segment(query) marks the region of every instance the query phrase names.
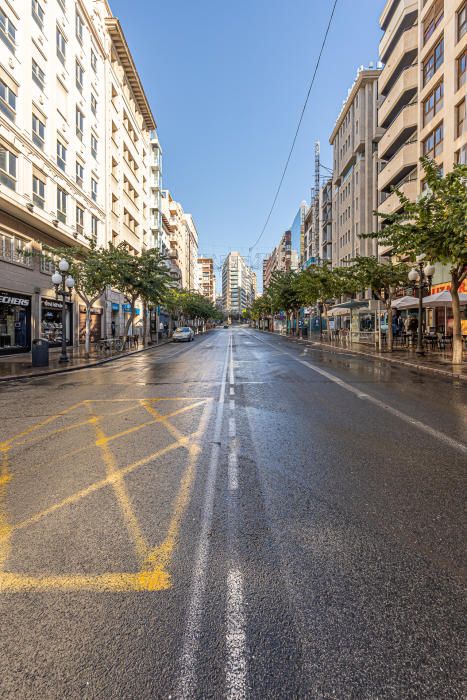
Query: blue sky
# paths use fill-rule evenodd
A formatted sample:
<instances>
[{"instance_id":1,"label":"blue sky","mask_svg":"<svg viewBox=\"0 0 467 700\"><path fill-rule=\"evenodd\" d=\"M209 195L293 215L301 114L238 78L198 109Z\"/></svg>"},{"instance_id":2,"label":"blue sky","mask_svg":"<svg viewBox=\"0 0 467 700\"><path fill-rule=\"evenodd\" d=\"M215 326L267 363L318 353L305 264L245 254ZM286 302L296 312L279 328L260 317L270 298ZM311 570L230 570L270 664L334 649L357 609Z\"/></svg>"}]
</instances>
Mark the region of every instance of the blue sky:
<instances>
[{"instance_id":1,"label":"blue sky","mask_svg":"<svg viewBox=\"0 0 467 700\"><path fill-rule=\"evenodd\" d=\"M215 256L218 263L229 250L236 249L246 256L261 231L272 201L304 101L332 4L331 0L237 0L233 2L214 0L110 0L113 13L120 19L154 113L164 154L164 184L194 217L200 237L200 254ZM377 61L380 32L377 22L384 0L339 0L335 18L287 176L271 221L258 247L254 250L252 262L256 265L262 256L271 250L292 222L301 200L309 198L314 175L314 141L320 139L323 163L331 167L331 154L328 139L339 111L359 65Z\"/></svg>"}]
</instances>

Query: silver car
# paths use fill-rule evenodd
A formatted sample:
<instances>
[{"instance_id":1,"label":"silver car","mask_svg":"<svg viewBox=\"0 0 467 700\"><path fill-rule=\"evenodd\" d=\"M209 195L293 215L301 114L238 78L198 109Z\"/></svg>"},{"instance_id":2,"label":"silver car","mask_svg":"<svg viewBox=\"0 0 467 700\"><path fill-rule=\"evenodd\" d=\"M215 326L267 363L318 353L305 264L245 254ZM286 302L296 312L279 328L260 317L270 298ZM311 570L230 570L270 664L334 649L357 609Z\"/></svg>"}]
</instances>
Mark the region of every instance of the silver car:
<instances>
[{"instance_id":1,"label":"silver car","mask_svg":"<svg viewBox=\"0 0 467 700\"><path fill-rule=\"evenodd\" d=\"M179 327L174 331L173 336L173 341L176 342L185 342L183 341L189 342L194 340L194 331L189 327Z\"/></svg>"}]
</instances>

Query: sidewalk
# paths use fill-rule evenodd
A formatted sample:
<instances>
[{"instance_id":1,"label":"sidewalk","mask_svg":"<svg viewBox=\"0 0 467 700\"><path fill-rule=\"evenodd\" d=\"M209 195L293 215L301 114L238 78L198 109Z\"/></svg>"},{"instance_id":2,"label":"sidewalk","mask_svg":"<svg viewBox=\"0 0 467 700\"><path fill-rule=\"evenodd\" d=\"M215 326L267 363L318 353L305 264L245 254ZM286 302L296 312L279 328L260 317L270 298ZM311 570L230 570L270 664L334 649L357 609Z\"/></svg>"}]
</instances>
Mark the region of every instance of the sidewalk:
<instances>
[{"instance_id":1,"label":"sidewalk","mask_svg":"<svg viewBox=\"0 0 467 700\"><path fill-rule=\"evenodd\" d=\"M387 352L381 352L367 345L355 343L350 346L340 342L322 341L317 338L302 339L294 336L287 336L274 332L276 336L281 337L290 341L333 352L367 357L373 360L387 362L408 367L414 370L435 373L453 379L467 380L467 362L464 361L462 365L453 366L451 362L451 353L429 352L423 357L418 357L414 350L398 348L391 353ZM262 331L268 335L269 331Z\"/></svg>"},{"instance_id":2,"label":"sidewalk","mask_svg":"<svg viewBox=\"0 0 467 700\"><path fill-rule=\"evenodd\" d=\"M108 356L100 354L92 348L89 359L85 359L83 346L68 349L69 362L65 364L59 364L60 348L52 348L49 353L49 367L32 367L31 353L0 357L0 382L10 380L44 376L97 366L125 357L155 349L171 342L171 339L163 339L157 344L151 345L146 348L141 346L137 349L118 353Z\"/></svg>"}]
</instances>

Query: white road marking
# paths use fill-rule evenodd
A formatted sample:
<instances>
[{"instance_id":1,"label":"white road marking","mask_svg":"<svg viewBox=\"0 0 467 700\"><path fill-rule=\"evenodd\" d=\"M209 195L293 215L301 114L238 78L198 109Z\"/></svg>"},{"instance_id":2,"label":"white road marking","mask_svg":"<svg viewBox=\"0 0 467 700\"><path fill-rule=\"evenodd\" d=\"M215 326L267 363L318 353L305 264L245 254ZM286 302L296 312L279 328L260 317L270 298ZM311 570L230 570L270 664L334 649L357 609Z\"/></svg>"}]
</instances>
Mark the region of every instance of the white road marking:
<instances>
[{"instance_id":1,"label":"white road marking","mask_svg":"<svg viewBox=\"0 0 467 700\"><path fill-rule=\"evenodd\" d=\"M238 490L238 454L236 448L232 445L229 452L228 461L228 487L230 491L234 491Z\"/></svg>"},{"instance_id":2,"label":"white road marking","mask_svg":"<svg viewBox=\"0 0 467 700\"><path fill-rule=\"evenodd\" d=\"M231 411L234 411L235 409L235 400L231 400L233 399L229 400L229 406Z\"/></svg>"},{"instance_id":3,"label":"white road marking","mask_svg":"<svg viewBox=\"0 0 467 700\"><path fill-rule=\"evenodd\" d=\"M226 378L232 339L230 338L223 367L222 378L213 434L213 443L206 485L205 499L203 509L201 529L193 575L193 582L186 627L181 662L181 672L176 697L182 700L193 698L196 693L197 681L196 664L203 614L203 601L206 585L210 537L209 536L212 524L215 489L220 453L220 441L222 428L226 383Z\"/></svg>"},{"instance_id":4,"label":"white road marking","mask_svg":"<svg viewBox=\"0 0 467 700\"><path fill-rule=\"evenodd\" d=\"M235 394L235 390L233 386L230 386L230 392L229 392L231 396L234 396Z\"/></svg>"},{"instance_id":5,"label":"white road marking","mask_svg":"<svg viewBox=\"0 0 467 700\"><path fill-rule=\"evenodd\" d=\"M236 417L233 416L229 417L229 438L235 438L236 436L236 423L235 418Z\"/></svg>"},{"instance_id":6,"label":"white road marking","mask_svg":"<svg viewBox=\"0 0 467 700\"><path fill-rule=\"evenodd\" d=\"M245 622L243 596L243 578L239 569L231 569L228 574L227 585L227 632L226 636L227 654L226 676L227 696L228 700L243 700L247 697L246 674L246 659L245 655L246 641Z\"/></svg>"},{"instance_id":7,"label":"white road marking","mask_svg":"<svg viewBox=\"0 0 467 700\"><path fill-rule=\"evenodd\" d=\"M443 442L450 447L467 455L467 445L459 442L454 439L417 419L362 391L344 381L338 377L326 371L307 361L301 359L289 352L283 351L280 353L289 356L297 362L306 366L310 369L355 395L360 399L368 402L380 408L408 424L413 426L435 438ZM260 338L256 338L260 341L272 347L276 346Z\"/></svg>"}]
</instances>

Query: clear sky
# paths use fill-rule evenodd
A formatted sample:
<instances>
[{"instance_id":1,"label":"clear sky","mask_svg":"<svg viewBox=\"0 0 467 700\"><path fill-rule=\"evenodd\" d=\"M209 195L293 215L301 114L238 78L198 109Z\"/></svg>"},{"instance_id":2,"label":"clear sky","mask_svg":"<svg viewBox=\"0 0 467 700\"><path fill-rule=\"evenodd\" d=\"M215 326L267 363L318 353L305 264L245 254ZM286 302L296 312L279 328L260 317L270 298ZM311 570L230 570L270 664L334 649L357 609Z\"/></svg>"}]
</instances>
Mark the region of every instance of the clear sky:
<instances>
[{"instance_id":1,"label":"clear sky","mask_svg":"<svg viewBox=\"0 0 467 700\"><path fill-rule=\"evenodd\" d=\"M216 257L218 265L229 250L239 250L245 257L261 231L272 201L299 117L332 5L331 0L174 0L109 0L113 13L120 19L154 113L164 154L163 170L164 184L185 209L193 214L200 237L200 254ZM384 4L383 0L339 0L335 18L288 173L271 221L252 258L254 266L275 246L283 232L290 227L301 200L309 201L314 175L314 141L321 140L322 163L331 167L331 154L328 139L347 92L354 80L358 66L378 61L379 28L378 18Z\"/></svg>"}]
</instances>

